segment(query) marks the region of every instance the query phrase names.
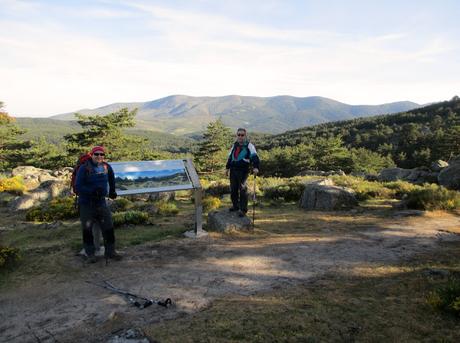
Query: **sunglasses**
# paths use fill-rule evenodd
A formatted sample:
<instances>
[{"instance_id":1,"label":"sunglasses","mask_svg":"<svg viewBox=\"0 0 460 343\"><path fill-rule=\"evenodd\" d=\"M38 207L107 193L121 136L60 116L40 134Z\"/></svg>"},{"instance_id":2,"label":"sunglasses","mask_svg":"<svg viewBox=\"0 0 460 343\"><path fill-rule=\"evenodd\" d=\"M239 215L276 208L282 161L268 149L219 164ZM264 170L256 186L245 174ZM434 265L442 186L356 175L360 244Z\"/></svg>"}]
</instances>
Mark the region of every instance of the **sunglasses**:
<instances>
[{"instance_id":1,"label":"sunglasses","mask_svg":"<svg viewBox=\"0 0 460 343\"><path fill-rule=\"evenodd\" d=\"M237 134L237 136L245 137L244 136L246 135L244 134Z\"/></svg>"},{"instance_id":2,"label":"sunglasses","mask_svg":"<svg viewBox=\"0 0 460 343\"><path fill-rule=\"evenodd\" d=\"M94 156L105 156L105 154L103 153L93 153Z\"/></svg>"}]
</instances>

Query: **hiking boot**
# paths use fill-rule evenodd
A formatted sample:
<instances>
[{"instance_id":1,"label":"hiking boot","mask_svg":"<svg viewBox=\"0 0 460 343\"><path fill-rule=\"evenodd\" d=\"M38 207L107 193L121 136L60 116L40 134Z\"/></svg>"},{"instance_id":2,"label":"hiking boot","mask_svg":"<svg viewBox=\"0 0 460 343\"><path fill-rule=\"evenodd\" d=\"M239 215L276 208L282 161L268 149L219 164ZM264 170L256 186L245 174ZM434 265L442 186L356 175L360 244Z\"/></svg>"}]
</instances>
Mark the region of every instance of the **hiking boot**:
<instances>
[{"instance_id":1,"label":"hiking boot","mask_svg":"<svg viewBox=\"0 0 460 343\"><path fill-rule=\"evenodd\" d=\"M90 255L86 257L85 262L87 264L93 264L97 262L97 260L96 256L92 255Z\"/></svg>"},{"instance_id":2,"label":"hiking boot","mask_svg":"<svg viewBox=\"0 0 460 343\"><path fill-rule=\"evenodd\" d=\"M106 255L107 258L117 261L119 261L123 259L123 256L114 251L111 252Z\"/></svg>"},{"instance_id":3,"label":"hiking boot","mask_svg":"<svg viewBox=\"0 0 460 343\"><path fill-rule=\"evenodd\" d=\"M229 209L230 212L235 212L239 210L238 208L232 207L230 208Z\"/></svg>"}]
</instances>

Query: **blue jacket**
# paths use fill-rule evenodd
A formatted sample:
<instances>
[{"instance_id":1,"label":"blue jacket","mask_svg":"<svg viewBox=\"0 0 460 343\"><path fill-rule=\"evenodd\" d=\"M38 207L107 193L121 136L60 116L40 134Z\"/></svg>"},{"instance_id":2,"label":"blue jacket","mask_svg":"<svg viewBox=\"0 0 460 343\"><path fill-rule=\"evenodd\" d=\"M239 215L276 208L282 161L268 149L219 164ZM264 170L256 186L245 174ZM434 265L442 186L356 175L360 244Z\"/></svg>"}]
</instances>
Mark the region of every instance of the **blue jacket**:
<instances>
[{"instance_id":1,"label":"blue jacket","mask_svg":"<svg viewBox=\"0 0 460 343\"><path fill-rule=\"evenodd\" d=\"M98 165L89 160L78 169L75 186L79 196L78 204L84 204L105 205L105 197L111 192L115 192L115 181L113 169L110 165L104 162Z\"/></svg>"},{"instance_id":2,"label":"blue jacket","mask_svg":"<svg viewBox=\"0 0 460 343\"><path fill-rule=\"evenodd\" d=\"M252 163L253 167L259 169L260 160L258 156L254 145L249 142L245 142L242 146L237 142L235 142L232 147L229 154L226 166L226 169L236 169L241 170L248 171L251 163ZM239 154L235 158L235 150L239 147L240 149Z\"/></svg>"}]
</instances>

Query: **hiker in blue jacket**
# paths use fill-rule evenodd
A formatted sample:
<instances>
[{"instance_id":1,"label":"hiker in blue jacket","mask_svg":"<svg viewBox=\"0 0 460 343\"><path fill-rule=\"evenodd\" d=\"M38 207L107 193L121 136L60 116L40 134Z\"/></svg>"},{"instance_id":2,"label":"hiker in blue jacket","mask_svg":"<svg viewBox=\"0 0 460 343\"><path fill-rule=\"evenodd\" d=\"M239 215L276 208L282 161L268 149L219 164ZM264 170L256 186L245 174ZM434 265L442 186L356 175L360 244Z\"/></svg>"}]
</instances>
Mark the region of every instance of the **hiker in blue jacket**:
<instances>
[{"instance_id":1,"label":"hiker in blue jacket","mask_svg":"<svg viewBox=\"0 0 460 343\"><path fill-rule=\"evenodd\" d=\"M229 154L226 166L226 176L230 175L230 182L232 206L229 210L232 211L238 211L238 215L241 217L245 216L248 210L247 180L251 163L252 165L254 175L257 175L259 171L259 159L254 145L249 142L246 129L238 127L236 140L231 149Z\"/></svg>"},{"instance_id":2,"label":"hiker in blue jacket","mask_svg":"<svg viewBox=\"0 0 460 343\"><path fill-rule=\"evenodd\" d=\"M115 240L114 231L111 213L107 206L106 200L106 196L114 200L117 196L115 189L115 179L112 167L104 161L105 157L105 149L101 146L96 146L90 151L91 158L87 161L78 169L76 178L75 187L79 196L78 200L80 219L82 228L84 249L89 263L95 263L96 261L92 227L95 222L99 223L104 240L105 256L115 260L120 260L122 257L115 250Z\"/></svg>"}]
</instances>

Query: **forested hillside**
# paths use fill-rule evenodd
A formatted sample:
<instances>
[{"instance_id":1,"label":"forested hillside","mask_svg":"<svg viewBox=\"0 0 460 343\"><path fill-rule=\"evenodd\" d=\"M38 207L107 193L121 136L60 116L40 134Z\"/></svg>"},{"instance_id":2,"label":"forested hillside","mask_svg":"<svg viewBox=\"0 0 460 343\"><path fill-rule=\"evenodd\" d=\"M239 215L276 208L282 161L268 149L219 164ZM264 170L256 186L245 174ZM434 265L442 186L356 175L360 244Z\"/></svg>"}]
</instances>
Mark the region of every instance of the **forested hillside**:
<instances>
[{"instance_id":1,"label":"forested hillside","mask_svg":"<svg viewBox=\"0 0 460 343\"><path fill-rule=\"evenodd\" d=\"M258 145L266 151L276 147L292 147L304 144L309 144L320 137L322 138L341 137L346 148L363 148L378 153L383 156L390 156L399 167L410 168L421 166L427 166L430 162L440 159L447 160L452 156L460 154L460 99L456 96L452 100L434 104L413 110L396 114L384 115L327 123L299 129L268 137Z\"/></svg>"},{"instance_id":2,"label":"forested hillside","mask_svg":"<svg viewBox=\"0 0 460 343\"><path fill-rule=\"evenodd\" d=\"M250 130L250 136L257 147L263 163L262 173L266 176L279 176L290 177L308 170L343 170L344 172L377 173L383 168L395 166L410 168L421 166L429 166L431 162L440 159L449 160L450 156L460 155L460 99L455 96L452 100L397 114L385 115L321 124L275 135L257 134ZM136 127L136 110L130 112L127 122L123 122L128 110L124 109L105 116L91 116L77 115L78 122L66 122L66 130L60 130L59 120L48 119L39 127L34 127L32 120L20 119L17 123L20 128L28 128L26 135L15 134L19 142L32 138L31 149L13 154L5 154L4 160L12 160L4 165L12 166L25 163L41 166L69 163L81 152L97 142L105 144L112 151L111 158L116 160L172 158L171 153L193 153L199 169L205 172L211 172L222 168L233 134L220 119L209 124L203 139L197 135L195 139L149 130L141 130ZM101 141L97 132L111 132L113 124L118 128L111 141ZM80 131L79 126L92 135L90 140ZM23 159L22 163L11 159L17 155ZM120 137L127 139L126 144L120 144ZM63 145L65 152L58 147Z\"/></svg>"},{"instance_id":3,"label":"forested hillside","mask_svg":"<svg viewBox=\"0 0 460 343\"><path fill-rule=\"evenodd\" d=\"M16 123L20 128L26 130L22 136L23 139L35 141L42 141L53 144L60 145L65 144L64 135L78 132L82 128L76 120L68 121L46 118L16 118ZM128 128L123 131L128 134L145 138L149 147L156 150L161 150L171 152L186 152L190 151L192 146L196 140L185 136L179 136L164 132L148 130L144 130L136 128Z\"/></svg>"},{"instance_id":4,"label":"forested hillside","mask_svg":"<svg viewBox=\"0 0 460 343\"><path fill-rule=\"evenodd\" d=\"M267 97L240 96L235 95L216 97L194 97L182 95L174 95L152 101L132 103L117 103L94 109L83 109L76 112L86 115L104 115L118 111L124 108L131 110L137 109L136 128L141 129L167 132L179 135L203 131L209 123L220 118L225 125L233 129L243 126L253 131L269 133L279 133L308 125L313 125L326 122L355 118L372 115L398 112L412 109L421 106L413 102L403 101L377 105L350 105L323 97L316 96L306 97L281 96ZM53 116L52 119L75 120L74 112Z\"/></svg>"}]
</instances>

